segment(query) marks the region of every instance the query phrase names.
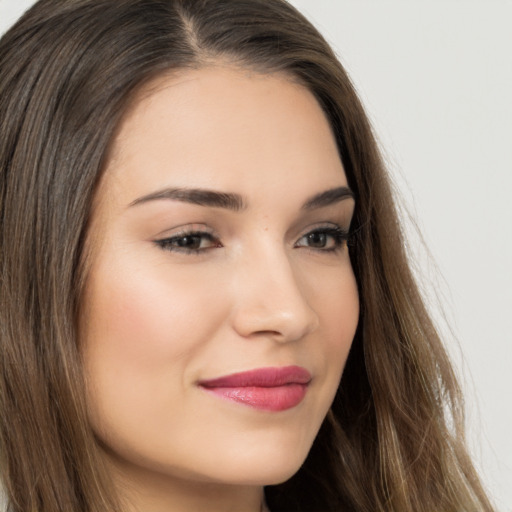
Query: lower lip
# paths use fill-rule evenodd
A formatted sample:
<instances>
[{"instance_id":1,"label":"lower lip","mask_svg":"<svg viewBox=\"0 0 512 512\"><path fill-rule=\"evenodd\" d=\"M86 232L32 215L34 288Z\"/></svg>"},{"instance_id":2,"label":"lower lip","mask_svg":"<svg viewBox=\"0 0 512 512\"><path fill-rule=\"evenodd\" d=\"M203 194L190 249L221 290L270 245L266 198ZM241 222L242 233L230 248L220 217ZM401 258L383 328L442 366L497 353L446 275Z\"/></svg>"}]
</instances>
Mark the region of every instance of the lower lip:
<instances>
[{"instance_id":1,"label":"lower lip","mask_svg":"<svg viewBox=\"0 0 512 512\"><path fill-rule=\"evenodd\" d=\"M252 407L257 409L276 412L290 409L298 405L305 397L307 390L307 384L300 384L295 383L286 385L271 387L226 387L208 388L204 387L205 390L222 398Z\"/></svg>"}]
</instances>

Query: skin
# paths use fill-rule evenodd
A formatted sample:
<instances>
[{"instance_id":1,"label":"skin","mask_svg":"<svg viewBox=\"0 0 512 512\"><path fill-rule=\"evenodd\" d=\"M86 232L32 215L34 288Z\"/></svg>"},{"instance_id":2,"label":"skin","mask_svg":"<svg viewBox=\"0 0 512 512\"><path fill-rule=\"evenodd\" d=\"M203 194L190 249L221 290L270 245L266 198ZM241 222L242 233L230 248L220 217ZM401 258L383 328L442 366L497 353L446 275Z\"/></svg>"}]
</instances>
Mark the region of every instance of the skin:
<instances>
[{"instance_id":1,"label":"skin","mask_svg":"<svg viewBox=\"0 0 512 512\"><path fill-rule=\"evenodd\" d=\"M90 232L92 260L84 302L83 345L91 422L116 482L129 503L125 510L144 512L195 510L255 512L262 506L263 486L283 482L294 474L305 459L336 392L358 321L358 294L346 244L327 231L335 226L348 230L354 206L353 199L345 197L328 206L305 210L301 207L313 195L348 184L327 119L311 92L282 75L265 75L220 65L159 78L141 93L120 127L97 195ZM279 412L264 411L206 393L197 382L255 368L300 365L313 375L304 400L295 407ZM169 187L198 188L240 194L246 207L237 211L166 198L139 201L143 197ZM190 231L208 233L195 239L182 239ZM312 238L305 235L321 227L327 233ZM184 251L179 243L198 248L198 252ZM156 242L171 239L164 248Z\"/></svg>"}]
</instances>

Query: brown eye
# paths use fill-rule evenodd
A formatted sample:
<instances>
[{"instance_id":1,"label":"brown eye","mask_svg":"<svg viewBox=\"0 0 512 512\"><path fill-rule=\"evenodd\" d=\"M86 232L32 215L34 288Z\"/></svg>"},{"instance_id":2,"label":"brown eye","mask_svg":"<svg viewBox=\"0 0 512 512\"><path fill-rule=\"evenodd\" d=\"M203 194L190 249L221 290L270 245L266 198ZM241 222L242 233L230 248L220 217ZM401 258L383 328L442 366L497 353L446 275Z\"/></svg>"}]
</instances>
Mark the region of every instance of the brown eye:
<instances>
[{"instance_id":1,"label":"brown eye","mask_svg":"<svg viewBox=\"0 0 512 512\"><path fill-rule=\"evenodd\" d=\"M314 232L307 235L306 236L308 242L308 246L310 247L319 248L325 248L329 240L328 235L325 233L318 232Z\"/></svg>"},{"instance_id":2,"label":"brown eye","mask_svg":"<svg viewBox=\"0 0 512 512\"><path fill-rule=\"evenodd\" d=\"M185 233L164 239L155 242L159 247L165 250L186 253L196 253L221 246L220 242L211 234L206 232L193 232L189 233Z\"/></svg>"},{"instance_id":3,"label":"brown eye","mask_svg":"<svg viewBox=\"0 0 512 512\"><path fill-rule=\"evenodd\" d=\"M202 243L203 238L199 235L190 235L184 236L179 238L171 239L171 245L175 245L176 247L189 249L190 250L196 250L200 248Z\"/></svg>"},{"instance_id":4,"label":"brown eye","mask_svg":"<svg viewBox=\"0 0 512 512\"><path fill-rule=\"evenodd\" d=\"M331 251L335 251L342 248L347 243L348 237L348 232L338 227L329 227L325 228L320 228L310 232L301 237L296 244L295 247L304 247L316 250L328 252Z\"/></svg>"}]
</instances>

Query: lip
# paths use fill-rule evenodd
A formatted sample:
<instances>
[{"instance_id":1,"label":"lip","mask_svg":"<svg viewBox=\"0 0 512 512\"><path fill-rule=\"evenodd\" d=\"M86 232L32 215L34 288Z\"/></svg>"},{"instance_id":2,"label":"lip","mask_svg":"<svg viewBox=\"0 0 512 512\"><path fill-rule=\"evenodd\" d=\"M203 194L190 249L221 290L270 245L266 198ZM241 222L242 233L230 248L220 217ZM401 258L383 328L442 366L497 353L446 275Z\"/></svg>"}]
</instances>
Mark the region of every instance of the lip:
<instances>
[{"instance_id":1,"label":"lip","mask_svg":"<svg viewBox=\"0 0 512 512\"><path fill-rule=\"evenodd\" d=\"M198 385L206 391L222 398L258 409L277 412L293 408L303 400L307 392L308 386L312 378L310 372L304 368L297 366L288 366L286 367L273 367L261 368L232 374L213 379L200 381Z\"/></svg>"}]
</instances>

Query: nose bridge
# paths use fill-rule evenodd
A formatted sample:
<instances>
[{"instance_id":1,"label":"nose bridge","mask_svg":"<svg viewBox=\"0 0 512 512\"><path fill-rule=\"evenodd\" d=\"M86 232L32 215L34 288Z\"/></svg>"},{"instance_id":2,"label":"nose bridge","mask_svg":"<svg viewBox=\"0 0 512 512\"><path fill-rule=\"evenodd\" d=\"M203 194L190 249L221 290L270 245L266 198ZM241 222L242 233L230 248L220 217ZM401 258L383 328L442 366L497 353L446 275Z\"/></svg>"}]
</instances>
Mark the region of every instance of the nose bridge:
<instances>
[{"instance_id":1,"label":"nose bridge","mask_svg":"<svg viewBox=\"0 0 512 512\"><path fill-rule=\"evenodd\" d=\"M318 327L318 317L308 301L306 291L298 278L298 269L294 268L292 260L284 245L274 242L260 245L259 249L244 256L237 274L237 282L235 325L236 330L245 337L258 334L270 335L281 341L291 341L299 339Z\"/></svg>"}]
</instances>

